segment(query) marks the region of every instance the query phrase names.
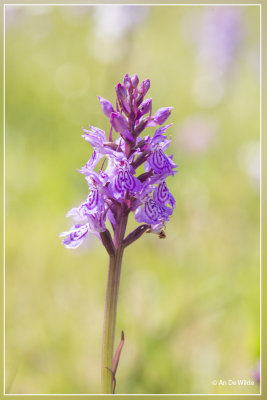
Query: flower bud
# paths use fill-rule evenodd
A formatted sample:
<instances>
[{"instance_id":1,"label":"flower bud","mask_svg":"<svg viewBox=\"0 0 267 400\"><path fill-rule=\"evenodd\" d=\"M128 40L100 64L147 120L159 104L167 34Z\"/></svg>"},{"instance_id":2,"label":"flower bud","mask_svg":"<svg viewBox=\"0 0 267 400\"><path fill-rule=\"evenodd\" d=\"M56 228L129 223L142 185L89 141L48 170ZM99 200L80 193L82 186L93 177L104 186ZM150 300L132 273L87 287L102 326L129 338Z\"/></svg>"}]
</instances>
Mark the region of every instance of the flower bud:
<instances>
[{"instance_id":1,"label":"flower bud","mask_svg":"<svg viewBox=\"0 0 267 400\"><path fill-rule=\"evenodd\" d=\"M132 88L132 83L131 79L127 73L124 77L123 82L125 86L127 89Z\"/></svg>"},{"instance_id":2,"label":"flower bud","mask_svg":"<svg viewBox=\"0 0 267 400\"><path fill-rule=\"evenodd\" d=\"M127 91L125 87L120 83L116 86L116 91L118 99L121 100L125 100L127 97Z\"/></svg>"},{"instance_id":3,"label":"flower bud","mask_svg":"<svg viewBox=\"0 0 267 400\"><path fill-rule=\"evenodd\" d=\"M152 121L147 125L150 126L161 125L167 120L171 113L171 110L174 108L172 107L163 107L156 111L156 112L152 118Z\"/></svg>"},{"instance_id":4,"label":"flower bud","mask_svg":"<svg viewBox=\"0 0 267 400\"><path fill-rule=\"evenodd\" d=\"M135 74L131 77L131 81L134 88L136 88L138 86L139 80L138 76Z\"/></svg>"},{"instance_id":5,"label":"flower bud","mask_svg":"<svg viewBox=\"0 0 267 400\"><path fill-rule=\"evenodd\" d=\"M139 87L138 92L144 96L142 97L144 97L150 88L150 80L148 79L147 78L144 82L143 80Z\"/></svg>"},{"instance_id":6,"label":"flower bud","mask_svg":"<svg viewBox=\"0 0 267 400\"><path fill-rule=\"evenodd\" d=\"M131 141L129 142L134 142L134 139L128 129L127 124L123 116L115 112L112 112L110 116L110 122L112 126L115 130L116 132L120 133L122 137L126 140Z\"/></svg>"},{"instance_id":7,"label":"flower bud","mask_svg":"<svg viewBox=\"0 0 267 400\"><path fill-rule=\"evenodd\" d=\"M113 127L114 128L116 132L120 133L126 129L127 129L127 124L125 120L122 115L119 114L115 112L112 112L110 116L110 122Z\"/></svg>"},{"instance_id":8,"label":"flower bud","mask_svg":"<svg viewBox=\"0 0 267 400\"><path fill-rule=\"evenodd\" d=\"M139 108L139 110L142 116L143 115L149 113L152 109L152 99L150 98L145 100L141 103L141 104Z\"/></svg>"},{"instance_id":9,"label":"flower bud","mask_svg":"<svg viewBox=\"0 0 267 400\"><path fill-rule=\"evenodd\" d=\"M107 117L110 117L111 112L115 111L114 110L112 104L107 100L99 96L98 97L99 101L100 99L100 104L104 113Z\"/></svg>"}]
</instances>

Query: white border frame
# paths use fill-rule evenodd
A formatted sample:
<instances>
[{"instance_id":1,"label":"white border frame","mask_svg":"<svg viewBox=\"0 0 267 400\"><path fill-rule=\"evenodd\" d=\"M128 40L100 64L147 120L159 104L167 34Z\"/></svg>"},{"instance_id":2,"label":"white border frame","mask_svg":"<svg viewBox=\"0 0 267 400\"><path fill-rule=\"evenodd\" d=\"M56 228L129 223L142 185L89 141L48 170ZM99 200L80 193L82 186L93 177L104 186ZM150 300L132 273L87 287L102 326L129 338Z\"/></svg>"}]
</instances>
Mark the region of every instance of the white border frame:
<instances>
[{"instance_id":1,"label":"white border frame","mask_svg":"<svg viewBox=\"0 0 267 400\"><path fill-rule=\"evenodd\" d=\"M3 333L4 338L3 343L3 395L6 396L262 396L262 287L261 283L262 273L262 222L261 218L262 214L262 132L262 3L257 3L253 4L239 3L211 4L207 3L203 4L196 3L192 4L188 3L178 4L180 3L161 4L153 3L155 4L143 3L144 4L132 3L127 4L119 3L110 4L108 3L77 3L79 4L67 3L63 4L57 3L34 4L28 3L3 3L3 87L3 144L4 148L3 155L3 239L3 323L4 332ZM255 6L260 8L260 283L260 348L260 393L255 394L255 393L248 394L240 393L228 393L221 394L217 393L207 394L186 393L180 394L98 394L63 394L54 393L46 394L29 394L25 393L21 394L13 393L5 394L5 10L6 6L12 7L13 6L60 6L62 7L67 6L71 7L86 6L162 6L230 6Z\"/></svg>"}]
</instances>

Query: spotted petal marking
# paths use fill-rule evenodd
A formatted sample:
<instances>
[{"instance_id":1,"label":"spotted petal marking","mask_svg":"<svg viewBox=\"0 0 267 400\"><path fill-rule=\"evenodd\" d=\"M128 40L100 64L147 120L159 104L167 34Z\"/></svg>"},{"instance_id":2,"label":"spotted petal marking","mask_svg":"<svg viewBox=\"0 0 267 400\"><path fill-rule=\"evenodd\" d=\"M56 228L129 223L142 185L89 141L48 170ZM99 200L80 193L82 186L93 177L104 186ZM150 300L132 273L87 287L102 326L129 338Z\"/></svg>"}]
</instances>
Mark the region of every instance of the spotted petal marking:
<instances>
[{"instance_id":1,"label":"spotted petal marking","mask_svg":"<svg viewBox=\"0 0 267 400\"><path fill-rule=\"evenodd\" d=\"M148 217L151 221L151 223L156 223L160 221L161 220L168 221L169 219L169 215L168 211L164 208L162 207L151 199L149 199L145 204L144 210Z\"/></svg>"},{"instance_id":2,"label":"spotted petal marking","mask_svg":"<svg viewBox=\"0 0 267 400\"><path fill-rule=\"evenodd\" d=\"M123 182L124 178L124 174L123 170L119 170L118 174L115 178L114 182L114 186L115 190L120 193L123 192L124 187Z\"/></svg>"},{"instance_id":3,"label":"spotted petal marking","mask_svg":"<svg viewBox=\"0 0 267 400\"><path fill-rule=\"evenodd\" d=\"M96 188L92 188L90 193L87 198L86 202L81 205L82 208L81 211L82 212L86 214L91 214L103 209L104 205L104 202L98 189Z\"/></svg>"},{"instance_id":4,"label":"spotted petal marking","mask_svg":"<svg viewBox=\"0 0 267 400\"><path fill-rule=\"evenodd\" d=\"M154 201L155 201L163 205L164 205L168 202L169 198L169 191L167 187L165 182L163 182L158 185L153 194L153 197Z\"/></svg>"},{"instance_id":5,"label":"spotted petal marking","mask_svg":"<svg viewBox=\"0 0 267 400\"><path fill-rule=\"evenodd\" d=\"M128 172L130 171L125 171L124 174L124 181L123 181L125 188L129 190L130 192L135 191L136 191L136 185L135 178Z\"/></svg>"},{"instance_id":6,"label":"spotted petal marking","mask_svg":"<svg viewBox=\"0 0 267 400\"><path fill-rule=\"evenodd\" d=\"M167 204L170 204L171 208L175 208L175 200L173 196L169 191L168 189L165 180L158 185L154 191L153 196L154 201L158 203L164 207L167 207Z\"/></svg>"},{"instance_id":7,"label":"spotted petal marking","mask_svg":"<svg viewBox=\"0 0 267 400\"><path fill-rule=\"evenodd\" d=\"M160 174L173 171L172 170L173 166L170 162L168 158L164 153L160 147L153 152L147 160L150 166L156 173L160 173Z\"/></svg>"},{"instance_id":8,"label":"spotted petal marking","mask_svg":"<svg viewBox=\"0 0 267 400\"><path fill-rule=\"evenodd\" d=\"M86 224L79 227L72 232L71 232L70 237L71 241L72 239L73 241L82 239L87 233L88 231L88 225Z\"/></svg>"},{"instance_id":9,"label":"spotted petal marking","mask_svg":"<svg viewBox=\"0 0 267 400\"><path fill-rule=\"evenodd\" d=\"M87 205L90 210L92 210L96 208L99 202L99 193L97 189L92 189L87 199Z\"/></svg>"},{"instance_id":10,"label":"spotted petal marking","mask_svg":"<svg viewBox=\"0 0 267 400\"><path fill-rule=\"evenodd\" d=\"M144 206L139 206L136 211L135 213L135 217L138 222L144 222L151 225L157 224L163 221L167 221L169 220L169 216L172 214L172 210L170 208L164 207L157 203L151 198L150 198L145 202Z\"/></svg>"},{"instance_id":11,"label":"spotted petal marking","mask_svg":"<svg viewBox=\"0 0 267 400\"><path fill-rule=\"evenodd\" d=\"M124 198L127 190L131 193L133 193L137 192L141 190L142 186L141 182L136 178L128 171L124 171L123 169L120 169L114 180L113 189L115 197L120 197Z\"/></svg>"},{"instance_id":12,"label":"spotted petal marking","mask_svg":"<svg viewBox=\"0 0 267 400\"><path fill-rule=\"evenodd\" d=\"M67 248L76 248L81 245L84 240L86 235L87 235L89 227L88 224L76 224L67 232L62 232L59 237L65 237L62 242L65 246Z\"/></svg>"},{"instance_id":13,"label":"spotted petal marking","mask_svg":"<svg viewBox=\"0 0 267 400\"><path fill-rule=\"evenodd\" d=\"M156 223L159 219L159 214L160 216L159 209L159 208L155 202L151 199L149 201L145 203L145 205L144 209L146 214L151 222L152 223Z\"/></svg>"}]
</instances>

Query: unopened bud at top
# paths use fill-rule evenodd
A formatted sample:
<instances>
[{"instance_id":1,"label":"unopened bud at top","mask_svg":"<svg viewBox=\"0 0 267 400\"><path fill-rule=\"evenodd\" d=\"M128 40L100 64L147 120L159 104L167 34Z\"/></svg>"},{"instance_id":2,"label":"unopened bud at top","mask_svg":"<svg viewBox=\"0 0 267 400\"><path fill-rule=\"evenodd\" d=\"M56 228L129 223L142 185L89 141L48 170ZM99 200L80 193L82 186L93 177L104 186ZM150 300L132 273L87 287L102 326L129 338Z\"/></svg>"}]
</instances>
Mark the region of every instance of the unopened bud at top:
<instances>
[{"instance_id":1,"label":"unopened bud at top","mask_svg":"<svg viewBox=\"0 0 267 400\"><path fill-rule=\"evenodd\" d=\"M111 112L115 111L114 110L112 105L110 101L107 100L102 97L98 96L99 101L100 99L100 104L104 113L107 117L110 117Z\"/></svg>"},{"instance_id":2,"label":"unopened bud at top","mask_svg":"<svg viewBox=\"0 0 267 400\"><path fill-rule=\"evenodd\" d=\"M139 80L138 76L135 74L131 77L131 81L134 88L136 88L138 86Z\"/></svg>"},{"instance_id":3,"label":"unopened bud at top","mask_svg":"<svg viewBox=\"0 0 267 400\"><path fill-rule=\"evenodd\" d=\"M127 73L124 77L123 82L125 86L127 89L132 88L132 83L131 79Z\"/></svg>"},{"instance_id":4,"label":"unopened bud at top","mask_svg":"<svg viewBox=\"0 0 267 400\"><path fill-rule=\"evenodd\" d=\"M138 92L144 96L145 96L148 91L150 87L150 80L148 79L147 78L144 82L143 80L139 87Z\"/></svg>"},{"instance_id":5,"label":"unopened bud at top","mask_svg":"<svg viewBox=\"0 0 267 400\"><path fill-rule=\"evenodd\" d=\"M116 92L119 100L125 100L127 97L127 91L125 87L120 83L116 86Z\"/></svg>"}]
</instances>

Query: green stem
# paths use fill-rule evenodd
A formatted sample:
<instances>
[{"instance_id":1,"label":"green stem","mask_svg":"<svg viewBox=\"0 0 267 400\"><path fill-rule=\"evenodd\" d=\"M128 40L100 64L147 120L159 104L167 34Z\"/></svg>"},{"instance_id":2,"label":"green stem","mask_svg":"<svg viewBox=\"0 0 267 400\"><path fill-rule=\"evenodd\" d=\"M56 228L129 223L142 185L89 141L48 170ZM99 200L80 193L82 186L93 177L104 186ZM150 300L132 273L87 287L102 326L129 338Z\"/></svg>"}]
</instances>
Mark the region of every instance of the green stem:
<instances>
[{"instance_id":1,"label":"green stem","mask_svg":"<svg viewBox=\"0 0 267 400\"><path fill-rule=\"evenodd\" d=\"M122 216L118 228L115 232L114 239L114 243L115 251L113 255L110 255L109 269L107 286L105 310L104 327L103 335L102 356L102 394L113 394L113 383L112 364L114 352L114 345L116 322L117 305L122 259L124 248L122 243L126 228L128 215L123 215L123 207L122 209Z\"/></svg>"}]
</instances>

